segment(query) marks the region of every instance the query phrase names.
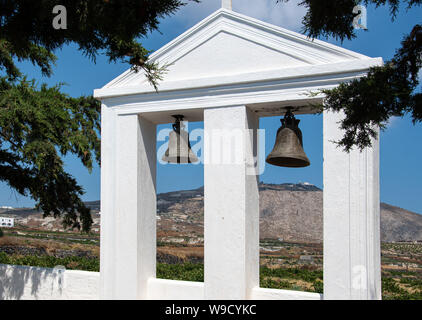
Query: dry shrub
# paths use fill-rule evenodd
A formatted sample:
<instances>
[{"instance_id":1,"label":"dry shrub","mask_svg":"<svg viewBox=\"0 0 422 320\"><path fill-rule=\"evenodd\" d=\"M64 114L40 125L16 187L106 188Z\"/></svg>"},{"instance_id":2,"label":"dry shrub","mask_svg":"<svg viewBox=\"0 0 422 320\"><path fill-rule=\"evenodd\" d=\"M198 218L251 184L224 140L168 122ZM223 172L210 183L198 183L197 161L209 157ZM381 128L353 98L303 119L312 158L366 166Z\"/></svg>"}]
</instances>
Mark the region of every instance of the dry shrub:
<instances>
[{"instance_id":1,"label":"dry shrub","mask_svg":"<svg viewBox=\"0 0 422 320\"><path fill-rule=\"evenodd\" d=\"M89 251L92 255L99 256L100 250L99 246L82 244L76 243L66 243L56 240L49 240L28 238L18 237L9 235L4 237L0 238L0 246L30 247L34 248L43 249L49 254L53 254L56 250L64 250L68 251L72 250L77 251Z\"/></svg>"},{"instance_id":2,"label":"dry shrub","mask_svg":"<svg viewBox=\"0 0 422 320\"><path fill-rule=\"evenodd\" d=\"M173 247L167 246L169 247L159 247L157 248L157 252L165 254L167 254L175 256L184 260L190 258L203 258L204 256L204 248L202 247Z\"/></svg>"}]
</instances>

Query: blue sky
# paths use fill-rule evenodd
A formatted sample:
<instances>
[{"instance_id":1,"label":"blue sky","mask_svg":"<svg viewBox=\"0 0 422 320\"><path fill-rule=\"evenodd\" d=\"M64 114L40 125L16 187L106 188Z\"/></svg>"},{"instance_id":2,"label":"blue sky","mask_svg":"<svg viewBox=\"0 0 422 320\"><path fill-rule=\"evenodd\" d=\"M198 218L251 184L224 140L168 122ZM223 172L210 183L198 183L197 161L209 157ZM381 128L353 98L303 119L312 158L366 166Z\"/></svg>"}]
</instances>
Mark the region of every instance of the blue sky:
<instances>
[{"instance_id":1,"label":"blue sky","mask_svg":"<svg viewBox=\"0 0 422 320\"><path fill-rule=\"evenodd\" d=\"M392 120L386 131L381 133L381 200L422 214L422 170L420 165L422 156L422 124L413 126L408 118ZM53 85L60 82L66 83L62 90L72 96L91 95L94 88L99 88L126 70L129 66L121 63L109 64L106 57L98 56L96 65L80 53L73 44L56 52L58 61L51 78L43 78L38 69L27 63L20 64L23 71L31 78ZM408 11L404 7L394 22L390 19L388 8L380 8L368 7L367 15L368 31L358 30L357 39L340 43L332 39L322 39L327 41L372 57L381 57L387 60L392 57L401 40L422 17L422 6ZM274 183L297 182L310 182L322 188L322 117L312 115L300 116L305 148L307 154L312 163L310 167L302 169L291 169L268 166L260 179L265 182ZM203 0L202 4L191 4L181 10L175 15L164 19L159 27L161 32L155 32L141 40L146 47L152 50L156 50L185 31L220 7L221 0ZM304 8L296 6L297 0L287 4L276 4L276 0L233 0L234 10L276 25L300 32L301 28L301 19L305 12ZM195 188L203 185L203 165L163 166L159 165L157 172L157 186L158 192ZM67 170L76 177L86 192L83 200L98 200L100 196L100 168L95 167L91 175L74 156L67 156L65 160ZM34 201L19 195L4 184L0 184L0 205L15 206L32 206ZM266 118L260 120L260 127L266 129L266 155L270 152L275 139L275 135L280 123L278 118ZM189 129L201 128L203 123L190 123ZM159 126L160 129L169 126Z\"/></svg>"}]
</instances>

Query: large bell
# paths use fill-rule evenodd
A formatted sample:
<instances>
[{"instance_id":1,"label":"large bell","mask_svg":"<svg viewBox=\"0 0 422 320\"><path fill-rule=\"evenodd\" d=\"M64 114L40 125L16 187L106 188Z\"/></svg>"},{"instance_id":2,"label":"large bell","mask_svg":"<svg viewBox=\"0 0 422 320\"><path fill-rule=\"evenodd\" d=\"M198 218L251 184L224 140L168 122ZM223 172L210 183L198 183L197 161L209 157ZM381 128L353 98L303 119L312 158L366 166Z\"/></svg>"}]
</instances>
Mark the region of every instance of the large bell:
<instances>
[{"instance_id":1,"label":"large bell","mask_svg":"<svg viewBox=\"0 0 422 320\"><path fill-rule=\"evenodd\" d=\"M298 126L300 121L296 119L290 109L289 107L285 115L285 118L281 120L282 125L278 130L275 145L272 151L268 156L266 160L267 163L277 166L286 167L306 167L310 165L310 162L303 149L302 133Z\"/></svg>"},{"instance_id":2,"label":"large bell","mask_svg":"<svg viewBox=\"0 0 422 320\"><path fill-rule=\"evenodd\" d=\"M183 115L176 115L173 116L176 120L173 126L173 130L169 136L169 145L162 159L164 161L170 163L178 164L182 164L193 163L198 162L198 159L191 149L188 132L182 127Z\"/></svg>"}]
</instances>

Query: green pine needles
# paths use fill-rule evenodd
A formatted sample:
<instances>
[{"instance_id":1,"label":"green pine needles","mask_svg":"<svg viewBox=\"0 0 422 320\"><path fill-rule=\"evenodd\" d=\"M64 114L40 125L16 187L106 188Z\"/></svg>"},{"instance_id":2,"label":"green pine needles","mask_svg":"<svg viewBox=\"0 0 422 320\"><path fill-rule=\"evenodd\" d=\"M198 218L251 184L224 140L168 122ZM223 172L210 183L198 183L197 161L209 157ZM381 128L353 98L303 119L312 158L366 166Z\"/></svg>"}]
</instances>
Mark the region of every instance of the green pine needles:
<instances>
[{"instance_id":1,"label":"green pine needles","mask_svg":"<svg viewBox=\"0 0 422 320\"><path fill-rule=\"evenodd\" d=\"M58 1L52 0L29 1L25 0L1 0L0 5L0 179L22 195L29 196L36 200L37 208L42 210L45 216L63 217L65 227L76 228L88 231L92 223L90 211L81 200L84 191L75 178L66 172L62 157L71 154L76 155L87 169L91 170L95 162L100 162L100 103L92 97L84 97L74 98L62 93L60 85L50 88L44 85L39 86L33 81L27 80L17 66L16 62L29 61L35 66L39 67L44 76L50 76L56 59L54 51L74 42L82 53L94 61L99 53L108 56L110 62L128 62L135 71L143 70L152 86L157 87L165 72L165 67L148 61L150 51L143 47L139 40L158 27L159 19L175 13L186 2L178 0L62 0ZM54 17L53 8L57 5L65 6L67 14L67 28L57 30L52 27Z\"/></svg>"},{"instance_id":2,"label":"green pine needles","mask_svg":"<svg viewBox=\"0 0 422 320\"><path fill-rule=\"evenodd\" d=\"M339 146L348 151L354 147L361 149L371 146L372 138L377 137L377 126L384 130L390 118L394 116L401 117L405 115L410 115L414 124L422 122L422 96L419 84L420 79L419 74L422 63L422 24L416 24L403 40L394 57L383 66L371 68L367 76L341 85L334 89L321 91L326 95L324 105L318 106L321 110L327 110L337 112L343 112L345 116L340 124L345 133L342 139L337 142ZM368 5L373 5L377 8L384 5L389 6L391 18L395 19L401 5L409 8L421 6L422 0L339 0L333 1L303 0L299 5L306 7L307 12L303 20L303 31L311 38L322 37L332 37L342 41L346 39L351 40L356 37L356 32L352 23L357 15L352 9L359 4ZM287 2L290 0L277 0L277 2ZM319 94L314 92L310 95Z\"/></svg>"}]
</instances>

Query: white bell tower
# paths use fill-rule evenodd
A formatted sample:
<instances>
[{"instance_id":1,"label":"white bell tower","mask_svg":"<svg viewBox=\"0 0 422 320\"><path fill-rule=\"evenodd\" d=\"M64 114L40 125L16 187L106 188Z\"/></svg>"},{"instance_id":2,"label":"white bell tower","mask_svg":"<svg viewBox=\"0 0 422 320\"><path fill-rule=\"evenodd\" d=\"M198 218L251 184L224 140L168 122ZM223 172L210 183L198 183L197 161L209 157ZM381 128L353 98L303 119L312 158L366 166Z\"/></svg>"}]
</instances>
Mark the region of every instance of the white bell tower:
<instances>
[{"instance_id":1,"label":"white bell tower","mask_svg":"<svg viewBox=\"0 0 422 320\"><path fill-rule=\"evenodd\" d=\"M259 239L259 173L264 169L256 158L261 141L258 137L259 118L284 115L287 107L295 106L297 114L311 114L316 112L313 106L323 103L324 95L309 95L309 92L335 88L342 83L364 76L371 67L382 65L382 59L369 57L265 23L232 11L232 0L222 0L222 9L218 10L150 56L150 61L169 65L168 71L160 84L158 93L148 82L145 74L129 70L102 88L95 90L94 97L102 101L101 128L101 250L100 294L103 299L217 300L276 299L318 300L323 299L381 299L379 164L378 140L373 140L372 147L364 150L355 149L346 154L333 142L342 138L344 133L339 123L343 114L324 111L322 140L324 193L323 197L323 258L324 286L323 293L260 288L259 269L260 250ZM156 197L157 125L174 123L173 115L184 115L187 121L204 123L203 165L204 185L204 282L169 280L156 278L156 227L157 201ZM238 150L235 161L220 156L223 150Z\"/></svg>"}]
</instances>

